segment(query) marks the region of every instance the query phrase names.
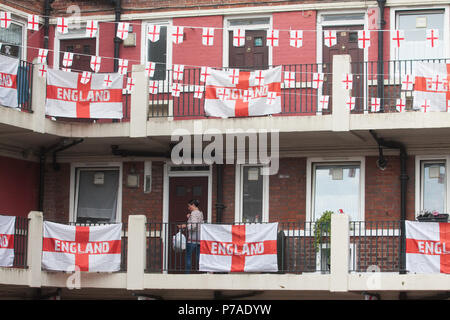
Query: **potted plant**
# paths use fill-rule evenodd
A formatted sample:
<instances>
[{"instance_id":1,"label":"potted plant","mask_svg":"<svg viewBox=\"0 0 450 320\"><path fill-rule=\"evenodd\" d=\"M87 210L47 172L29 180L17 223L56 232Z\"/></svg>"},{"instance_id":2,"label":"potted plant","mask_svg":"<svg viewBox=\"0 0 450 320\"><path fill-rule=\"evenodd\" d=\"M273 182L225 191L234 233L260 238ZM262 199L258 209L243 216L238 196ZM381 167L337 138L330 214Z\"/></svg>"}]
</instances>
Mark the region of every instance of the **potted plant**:
<instances>
[{"instance_id":1,"label":"potted plant","mask_svg":"<svg viewBox=\"0 0 450 320\"><path fill-rule=\"evenodd\" d=\"M421 222L447 222L448 220L448 214L439 213L439 212L435 210L434 211L424 210L426 211L421 211L419 215L417 216L417 220Z\"/></svg>"},{"instance_id":2,"label":"potted plant","mask_svg":"<svg viewBox=\"0 0 450 320\"><path fill-rule=\"evenodd\" d=\"M314 245L317 253L322 251L325 254L328 267L330 266L330 248L331 226L331 216L335 212L327 210L328 211L323 212L322 216L316 221L314 228ZM321 247L325 244L325 248Z\"/></svg>"}]
</instances>

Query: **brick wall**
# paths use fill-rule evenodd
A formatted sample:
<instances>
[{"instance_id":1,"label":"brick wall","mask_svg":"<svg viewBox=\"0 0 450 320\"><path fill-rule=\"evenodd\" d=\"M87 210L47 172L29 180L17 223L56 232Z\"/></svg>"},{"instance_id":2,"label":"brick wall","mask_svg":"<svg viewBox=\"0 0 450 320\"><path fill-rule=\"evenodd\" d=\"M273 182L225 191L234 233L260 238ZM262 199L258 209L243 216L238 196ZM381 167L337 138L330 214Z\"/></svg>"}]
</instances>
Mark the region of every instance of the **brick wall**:
<instances>
[{"instance_id":1,"label":"brick wall","mask_svg":"<svg viewBox=\"0 0 450 320\"><path fill-rule=\"evenodd\" d=\"M70 164L64 163L59 164L61 169L57 171L54 171L52 163L47 163L45 167L45 172L44 203L43 207L44 219L57 221L61 222L65 222L69 221L70 189Z\"/></svg>"}]
</instances>

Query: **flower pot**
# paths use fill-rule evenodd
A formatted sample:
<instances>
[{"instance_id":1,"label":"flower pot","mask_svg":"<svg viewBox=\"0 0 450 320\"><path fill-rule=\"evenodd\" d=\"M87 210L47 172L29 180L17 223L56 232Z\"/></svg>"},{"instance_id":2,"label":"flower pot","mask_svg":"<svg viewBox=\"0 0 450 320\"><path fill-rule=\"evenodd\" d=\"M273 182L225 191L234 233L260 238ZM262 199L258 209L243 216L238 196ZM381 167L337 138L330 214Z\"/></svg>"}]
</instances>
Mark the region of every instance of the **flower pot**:
<instances>
[{"instance_id":1,"label":"flower pot","mask_svg":"<svg viewBox=\"0 0 450 320\"><path fill-rule=\"evenodd\" d=\"M442 214L434 215L428 214L430 215L422 215L417 217L417 220L421 222L447 222L449 214Z\"/></svg>"}]
</instances>

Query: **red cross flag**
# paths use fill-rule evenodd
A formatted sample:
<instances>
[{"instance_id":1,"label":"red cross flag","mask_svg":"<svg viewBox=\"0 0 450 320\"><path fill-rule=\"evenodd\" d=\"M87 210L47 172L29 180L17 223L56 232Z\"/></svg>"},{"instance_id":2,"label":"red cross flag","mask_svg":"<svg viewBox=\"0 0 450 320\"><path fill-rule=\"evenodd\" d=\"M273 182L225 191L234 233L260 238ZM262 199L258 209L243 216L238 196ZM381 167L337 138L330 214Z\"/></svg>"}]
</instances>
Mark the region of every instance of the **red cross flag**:
<instances>
[{"instance_id":1,"label":"red cross flag","mask_svg":"<svg viewBox=\"0 0 450 320\"><path fill-rule=\"evenodd\" d=\"M127 73L128 64L128 60L126 59L119 59L118 64L118 70L119 74L124 75L128 74Z\"/></svg>"},{"instance_id":2,"label":"red cross flag","mask_svg":"<svg viewBox=\"0 0 450 320\"><path fill-rule=\"evenodd\" d=\"M268 30L267 31L267 35L266 40L267 46L275 47L279 45L279 30L276 30L270 29Z\"/></svg>"},{"instance_id":3,"label":"red cross flag","mask_svg":"<svg viewBox=\"0 0 450 320\"><path fill-rule=\"evenodd\" d=\"M267 224L227 225L213 224L202 224L200 232L200 253L199 270L205 272L278 272L277 255L277 235L278 223L269 223Z\"/></svg>"},{"instance_id":4,"label":"red cross flag","mask_svg":"<svg viewBox=\"0 0 450 320\"><path fill-rule=\"evenodd\" d=\"M360 49L364 49L370 47L370 31L366 30L362 30L358 31L358 46Z\"/></svg>"},{"instance_id":5,"label":"red cross flag","mask_svg":"<svg viewBox=\"0 0 450 320\"><path fill-rule=\"evenodd\" d=\"M66 67L70 67L72 65L73 61L74 54L71 52L64 52L62 64Z\"/></svg>"},{"instance_id":6,"label":"red cross flag","mask_svg":"<svg viewBox=\"0 0 450 320\"><path fill-rule=\"evenodd\" d=\"M99 72L101 63L101 57L97 56L91 56L90 66L93 71L95 72Z\"/></svg>"},{"instance_id":7,"label":"red cross flag","mask_svg":"<svg viewBox=\"0 0 450 320\"><path fill-rule=\"evenodd\" d=\"M295 79L295 72L284 71L284 86L288 88L292 88L295 87L296 80Z\"/></svg>"},{"instance_id":8,"label":"red cross flag","mask_svg":"<svg viewBox=\"0 0 450 320\"><path fill-rule=\"evenodd\" d=\"M19 64L19 60L2 55L0 55L0 105L11 107L15 108L18 107L17 82L17 76Z\"/></svg>"},{"instance_id":9,"label":"red cross flag","mask_svg":"<svg viewBox=\"0 0 450 320\"><path fill-rule=\"evenodd\" d=\"M404 99L396 99L396 110L400 112L405 112L405 103Z\"/></svg>"},{"instance_id":10,"label":"red cross flag","mask_svg":"<svg viewBox=\"0 0 450 320\"><path fill-rule=\"evenodd\" d=\"M379 112L380 110L380 98L376 98L372 97L371 100L371 112Z\"/></svg>"},{"instance_id":11,"label":"red cross flag","mask_svg":"<svg viewBox=\"0 0 450 320\"><path fill-rule=\"evenodd\" d=\"M156 69L156 63L154 62L148 61L147 63L146 61L146 66L145 71L146 77L153 77Z\"/></svg>"},{"instance_id":12,"label":"red cross flag","mask_svg":"<svg viewBox=\"0 0 450 320\"><path fill-rule=\"evenodd\" d=\"M439 30L437 29L427 29L426 32L426 39L427 47L433 48L439 45Z\"/></svg>"},{"instance_id":13,"label":"red cross flag","mask_svg":"<svg viewBox=\"0 0 450 320\"><path fill-rule=\"evenodd\" d=\"M148 38L151 42L155 42L159 41L160 35L160 25L149 25L147 34Z\"/></svg>"},{"instance_id":14,"label":"red cross flag","mask_svg":"<svg viewBox=\"0 0 450 320\"><path fill-rule=\"evenodd\" d=\"M420 109L425 112L446 111L447 101L450 101L450 90L449 86L450 72L450 64L440 63L420 62L416 62L414 87L413 96L413 109Z\"/></svg>"},{"instance_id":15,"label":"red cross flag","mask_svg":"<svg viewBox=\"0 0 450 320\"><path fill-rule=\"evenodd\" d=\"M346 101L346 104L351 112L353 110L355 109L356 100L355 102L355 97L349 97Z\"/></svg>"},{"instance_id":16,"label":"red cross flag","mask_svg":"<svg viewBox=\"0 0 450 320\"><path fill-rule=\"evenodd\" d=\"M206 81L211 74L211 72L212 68L203 66L205 67L201 67L200 77L200 81L202 82L206 82Z\"/></svg>"},{"instance_id":17,"label":"red cross flag","mask_svg":"<svg viewBox=\"0 0 450 320\"><path fill-rule=\"evenodd\" d=\"M450 223L423 222L411 221L405 221L406 235L406 269L412 273L450 273Z\"/></svg>"},{"instance_id":18,"label":"red cross flag","mask_svg":"<svg viewBox=\"0 0 450 320\"><path fill-rule=\"evenodd\" d=\"M172 30L171 34L172 40L175 44L180 44L183 42L184 38L184 27L176 26L174 26L170 29Z\"/></svg>"},{"instance_id":19,"label":"red cross flag","mask_svg":"<svg viewBox=\"0 0 450 320\"><path fill-rule=\"evenodd\" d=\"M322 73L313 73L313 88L316 89L320 89L322 87L324 79L324 74Z\"/></svg>"},{"instance_id":20,"label":"red cross flag","mask_svg":"<svg viewBox=\"0 0 450 320\"><path fill-rule=\"evenodd\" d=\"M177 80L182 81L183 79L184 69L184 65L174 64L173 67L173 80Z\"/></svg>"},{"instance_id":21,"label":"red cross flag","mask_svg":"<svg viewBox=\"0 0 450 320\"><path fill-rule=\"evenodd\" d=\"M325 46L330 47L331 47L337 44L337 38L336 31L332 30L327 30L326 32L325 30L324 42Z\"/></svg>"},{"instance_id":22,"label":"red cross flag","mask_svg":"<svg viewBox=\"0 0 450 320\"><path fill-rule=\"evenodd\" d=\"M126 89L128 94L131 94L134 90L135 82L134 78L130 77L128 79L127 77L127 82Z\"/></svg>"},{"instance_id":23,"label":"red cross flag","mask_svg":"<svg viewBox=\"0 0 450 320\"><path fill-rule=\"evenodd\" d=\"M233 32L233 46L237 47L244 46L245 42L245 29L234 29Z\"/></svg>"},{"instance_id":24,"label":"red cross flag","mask_svg":"<svg viewBox=\"0 0 450 320\"><path fill-rule=\"evenodd\" d=\"M242 117L273 114L281 112L281 66L263 71L264 85L260 86L254 77L251 77L252 72L240 70L237 81L233 82L229 72L218 70L211 70L211 74L206 81L205 98L205 113L210 116L226 118L229 117ZM268 92L274 92L278 95L273 103L269 103L268 96Z\"/></svg>"},{"instance_id":25,"label":"red cross flag","mask_svg":"<svg viewBox=\"0 0 450 320\"><path fill-rule=\"evenodd\" d=\"M204 86L201 86L195 85L194 92L194 98L202 99L201 98L203 97L203 93L205 89Z\"/></svg>"},{"instance_id":26,"label":"red cross flag","mask_svg":"<svg viewBox=\"0 0 450 320\"><path fill-rule=\"evenodd\" d=\"M39 16L37 15L28 14L28 20L27 29L37 31L39 31Z\"/></svg>"},{"instance_id":27,"label":"red cross flag","mask_svg":"<svg viewBox=\"0 0 450 320\"><path fill-rule=\"evenodd\" d=\"M14 257L14 243L15 225L16 217L12 216L0 216L0 267L9 267L13 265Z\"/></svg>"},{"instance_id":28,"label":"red cross flag","mask_svg":"<svg viewBox=\"0 0 450 320\"><path fill-rule=\"evenodd\" d=\"M47 65L45 64L41 64L39 67L38 72L39 70L39 75L42 77L46 77L47 71Z\"/></svg>"},{"instance_id":29,"label":"red cross flag","mask_svg":"<svg viewBox=\"0 0 450 320\"><path fill-rule=\"evenodd\" d=\"M290 46L297 48L299 48L302 46L303 42L303 31L301 30L290 30Z\"/></svg>"},{"instance_id":30,"label":"red cross flag","mask_svg":"<svg viewBox=\"0 0 450 320\"><path fill-rule=\"evenodd\" d=\"M149 93L154 95L158 93L159 82L156 80L150 80L149 83Z\"/></svg>"},{"instance_id":31,"label":"red cross flag","mask_svg":"<svg viewBox=\"0 0 450 320\"><path fill-rule=\"evenodd\" d=\"M116 36L121 39L123 40L127 38L128 37L129 29L130 24L129 23L121 22L119 23L118 23Z\"/></svg>"},{"instance_id":32,"label":"red cross flag","mask_svg":"<svg viewBox=\"0 0 450 320\"><path fill-rule=\"evenodd\" d=\"M202 33L202 44L208 46L212 46L214 42L214 28L203 28Z\"/></svg>"},{"instance_id":33,"label":"red cross flag","mask_svg":"<svg viewBox=\"0 0 450 320\"><path fill-rule=\"evenodd\" d=\"M0 12L0 27L3 28L9 28L10 25L12 20L11 19L11 13L9 12L2 12L4 11Z\"/></svg>"},{"instance_id":34,"label":"red cross flag","mask_svg":"<svg viewBox=\"0 0 450 320\"><path fill-rule=\"evenodd\" d=\"M79 73L71 73L48 69L46 111L47 115L59 117L82 118L96 118L119 119L123 118L122 94L123 80L123 76L116 73L110 74L112 82L110 87L105 88L105 74L93 74L87 83L82 83L83 74Z\"/></svg>"},{"instance_id":35,"label":"red cross flag","mask_svg":"<svg viewBox=\"0 0 450 320\"><path fill-rule=\"evenodd\" d=\"M58 17L57 20L57 31L62 34L64 34L68 33L68 24L67 19L62 17Z\"/></svg>"},{"instance_id":36,"label":"red cross flag","mask_svg":"<svg viewBox=\"0 0 450 320\"><path fill-rule=\"evenodd\" d=\"M353 86L353 75L351 74L344 74L343 77L342 83L345 90L351 90Z\"/></svg>"},{"instance_id":37,"label":"red cross flag","mask_svg":"<svg viewBox=\"0 0 450 320\"><path fill-rule=\"evenodd\" d=\"M401 76L401 90L410 91L414 90L413 89L414 81L414 76L407 74Z\"/></svg>"},{"instance_id":38,"label":"red cross flag","mask_svg":"<svg viewBox=\"0 0 450 320\"><path fill-rule=\"evenodd\" d=\"M45 221L43 231L42 265L44 269L56 271L72 271L76 270L84 272L112 272L120 270L121 258L121 236L122 224L117 224L94 226L71 226Z\"/></svg>"},{"instance_id":39,"label":"red cross flag","mask_svg":"<svg viewBox=\"0 0 450 320\"><path fill-rule=\"evenodd\" d=\"M48 53L48 49L39 49L38 56L38 63L41 64L45 64L46 62L47 57Z\"/></svg>"},{"instance_id":40,"label":"red cross flag","mask_svg":"<svg viewBox=\"0 0 450 320\"><path fill-rule=\"evenodd\" d=\"M392 30L391 33L391 41L394 47L399 48L400 48L402 41L405 41L404 30Z\"/></svg>"},{"instance_id":41,"label":"red cross flag","mask_svg":"<svg viewBox=\"0 0 450 320\"><path fill-rule=\"evenodd\" d=\"M86 26L86 36L92 38L96 36L98 29L98 21L92 20L88 20Z\"/></svg>"},{"instance_id":42,"label":"red cross flag","mask_svg":"<svg viewBox=\"0 0 450 320\"><path fill-rule=\"evenodd\" d=\"M173 83L172 85L171 92L172 96L177 97L179 97L181 92L182 92L182 84L178 83Z\"/></svg>"},{"instance_id":43,"label":"red cross flag","mask_svg":"<svg viewBox=\"0 0 450 320\"><path fill-rule=\"evenodd\" d=\"M329 96L327 95L325 95L320 97L317 110L317 113L323 113L321 112L325 109L328 109L329 103Z\"/></svg>"}]
</instances>

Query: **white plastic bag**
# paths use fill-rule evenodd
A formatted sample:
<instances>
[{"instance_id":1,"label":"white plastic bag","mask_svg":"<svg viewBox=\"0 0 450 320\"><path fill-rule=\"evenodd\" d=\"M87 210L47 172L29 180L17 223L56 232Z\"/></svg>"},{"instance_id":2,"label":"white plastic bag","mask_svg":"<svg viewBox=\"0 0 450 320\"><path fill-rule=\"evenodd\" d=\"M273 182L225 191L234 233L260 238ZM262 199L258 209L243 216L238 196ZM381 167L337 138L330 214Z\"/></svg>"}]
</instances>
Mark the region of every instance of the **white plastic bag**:
<instances>
[{"instance_id":1,"label":"white plastic bag","mask_svg":"<svg viewBox=\"0 0 450 320\"><path fill-rule=\"evenodd\" d=\"M186 238L182 232L180 231L178 231L178 233L174 235L172 240L173 244L173 248L176 252L180 252L185 250L186 248Z\"/></svg>"}]
</instances>

